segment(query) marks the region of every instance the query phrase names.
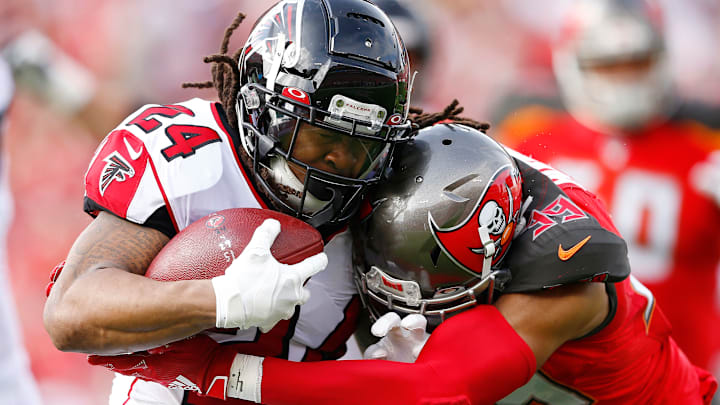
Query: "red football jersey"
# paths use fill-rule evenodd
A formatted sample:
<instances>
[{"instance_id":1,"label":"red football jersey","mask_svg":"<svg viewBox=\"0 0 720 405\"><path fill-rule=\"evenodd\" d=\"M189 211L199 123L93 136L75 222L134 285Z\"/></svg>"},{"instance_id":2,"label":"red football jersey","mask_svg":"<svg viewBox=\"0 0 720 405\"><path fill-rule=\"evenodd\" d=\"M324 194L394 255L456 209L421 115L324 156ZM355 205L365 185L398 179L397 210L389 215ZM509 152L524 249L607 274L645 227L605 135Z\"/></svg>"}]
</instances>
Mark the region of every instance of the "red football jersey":
<instances>
[{"instance_id":1,"label":"red football jersey","mask_svg":"<svg viewBox=\"0 0 720 405\"><path fill-rule=\"evenodd\" d=\"M720 148L720 136L695 121L671 120L659 126L631 136L612 136L588 129L565 113L534 105L512 114L499 128L505 144L569 174L605 201L617 227L628 244L632 274L652 291L672 324L672 336L694 364L707 368L720 365L720 313L717 289L718 265L720 258L720 210L714 201L695 189L692 179L693 167L707 159L710 152Z\"/></svg>"},{"instance_id":2,"label":"red football jersey","mask_svg":"<svg viewBox=\"0 0 720 405\"><path fill-rule=\"evenodd\" d=\"M436 328L414 364L375 360L300 364L267 359L263 371L263 400L273 404L374 403L464 404L496 402L501 405L558 404L604 404L609 405L642 404L709 404L718 384L709 373L692 365L670 336L670 327L651 292L623 269L619 254L626 263L626 251L618 248L611 237L602 239L598 227L615 234L615 228L601 201L567 176L542 163L509 150L523 174L523 196L528 207L524 215L529 219L525 230L513 238L508 264L513 275L502 293L510 292L536 291L562 284L581 282L605 282L610 308L606 321L587 336L567 342L559 347L528 382L508 395L509 391L530 378L528 361L535 362L526 345L517 343L518 335L507 325L494 321L487 305L480 305L448 319ZM573 260L585 258L568 267L560 253L558 242L562 236L578 232L594 235L592 241ZM530 256L530 261L513 260L513 250L520 256ZM544 212L551 221L543 222L541 218ZM342 397L347 392L353 393L351 398Z\"/></svg>"},{"instance_id":3,"label":"red football jersey","mask_svg":"<svg viewBox=\"0 0 720 405\"><path fill-rule=\"evenodd\" d=\"M651 292L632 277L614 285L617 302L614 319L597 334L583 339L567 342L555 352L527 384L498 404L556 403L562 399L574 404L615 404L666 403L703 404L697 396L698 391L709 397L713 391L714 379L707 371L692 366L688 360L669 335L670 329L667 320L656 304Z\"/></svg>"}]
</instances>

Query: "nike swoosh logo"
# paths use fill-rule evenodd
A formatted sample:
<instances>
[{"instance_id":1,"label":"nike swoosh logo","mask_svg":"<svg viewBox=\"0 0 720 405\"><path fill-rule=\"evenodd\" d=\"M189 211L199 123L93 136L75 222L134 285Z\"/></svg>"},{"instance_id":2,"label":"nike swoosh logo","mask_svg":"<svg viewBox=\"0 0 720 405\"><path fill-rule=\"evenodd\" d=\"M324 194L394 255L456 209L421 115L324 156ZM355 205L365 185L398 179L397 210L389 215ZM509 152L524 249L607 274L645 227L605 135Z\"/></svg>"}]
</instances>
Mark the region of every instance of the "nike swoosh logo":
<instances>
[{"instance_id":1,"label":"nike swoosh logo","mask_svg":"<svg viewBox=\"0 0 720 405\"><path fill-rule=\"evenodd\" d=\"M131 159L133 160L137 160L141 155L143 151L143 147L141 146L139 150L135 151L129 143L127 139L128 138L123 138L124 142Z\"/></svg>"},{"instance_id":2,"label":"nike swoosh logo","mask_svg":"<svg viewBox=\"0 0 720 405\"><path fill-rule=\"evenodd\" d=\"M565 261L569 260L573 256L590 240L591 236L589 234L586 238L579 242L569 249L565 251L562 247L562 244L559 244L558 249L558 256L560 260Z\"/></svg>"}]
</instances>

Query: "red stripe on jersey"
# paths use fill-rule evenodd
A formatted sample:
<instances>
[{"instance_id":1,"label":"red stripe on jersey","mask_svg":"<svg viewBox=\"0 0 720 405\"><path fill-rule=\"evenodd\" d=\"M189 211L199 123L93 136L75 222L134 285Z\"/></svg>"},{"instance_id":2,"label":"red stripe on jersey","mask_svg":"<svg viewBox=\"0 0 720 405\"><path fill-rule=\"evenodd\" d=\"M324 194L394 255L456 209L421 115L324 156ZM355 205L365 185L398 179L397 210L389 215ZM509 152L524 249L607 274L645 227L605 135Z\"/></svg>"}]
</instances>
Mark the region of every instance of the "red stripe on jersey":
<instances>
[{"instance_id":1,"label":"red stripe on jersey","mask_svg":"<svg viewBox=\"0 0 720 405\"><path fill-rule=\"evenodd\" d=\"M211 106L212 112L216 122L225 134L230 145L238 167L243 175L255 198L264 210L269 208L265 201L260 195L254 187L254 183L247 174L238 154L236 146L233 141L218 112L218 104L214 102Z\"/></svg>"},{"instance_id":2,"label":"red stripe on jersey","mask_svg":"<svg viewBox=\"0 0 720 405\"><path fill-rule=\"evenodd\" d=\"M160 180L158 175L157 170L152 160L149 159L150 166L154 177L158 186L158 188L162 196L166 209L171 220L174 228L176 232L180 232L177 222L170 205L169 200Z\"/></svg>"},{"instance_id":3,"label":"red stripe on jersey","mask_svg":"<svg viewBox=\"0 0 720 405\"><path fill-rule=\"evenodd\" d=\"M131 394L135 384L138 380L138 378L136 377L131 384L127 395L128 398L123 402L123 405L126 405L131 399Z\"/></svg>"},{"instance_id":4,"label":"red stripe on jersey","mask_svg":"<svg viewBox=\"0 0 720 405\"><path fill-rule=\"evenodd\" d=\"M345 308L344 313L344 317L333 332L329 334L323 343L316 349L308 349L302 361L317 361L329 359L337 359L346 353L346 347L341 351L343 345L356 329L361 309L360 299L358 295L354 295Z\"/></svg>"},{"instance_id":5,"label":"red stripe on jersey","mask_svg":"<svg viewBox=\"0 0 720 405\"><path fill-rule=\"evenodd\" d=\"M336 236L341 233L348 229L348 227L349 226L345 225L338 230L324 238L324 241L326 245Z\"/></svg>"}]
</instances>

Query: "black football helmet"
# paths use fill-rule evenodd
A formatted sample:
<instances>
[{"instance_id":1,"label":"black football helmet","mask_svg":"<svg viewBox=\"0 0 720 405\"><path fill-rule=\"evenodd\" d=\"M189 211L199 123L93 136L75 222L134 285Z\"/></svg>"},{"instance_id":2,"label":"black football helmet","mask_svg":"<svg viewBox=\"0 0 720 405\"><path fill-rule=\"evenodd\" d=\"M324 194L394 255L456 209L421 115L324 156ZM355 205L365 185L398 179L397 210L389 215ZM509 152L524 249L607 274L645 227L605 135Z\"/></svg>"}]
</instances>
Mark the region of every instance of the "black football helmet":
<instances>
[{"instance_id":1,"label":"black football helmet","mask_svg":"<svg viewBox=\"0 0 720 405\"><path fill-rule=\"evenodd\" d=\"M363 0L283 0L276 4L257 21L242 51L240 62L241 89L236 104L241 133L242 146L252 160L255 179L269 194L277 208L295 215L314 226L344 224L357 209L368 187L379 181L391 157L395 143L407 139L410 133L410 124L407 119L411 89L408 56L403 43L387 15L371 2ZM349 170L327 157L337 145L342 145L344 161L351 161ZM308 150L322 156L310 158L304 155Z\"/></svg>"},{"instance_id":2,"label":"black football helmet","mask_svg":"<svg viewBox=\"0 0 720 405\"><path fill-rule=\"evenodd\" d=\"M369 196L374 211L355 229L354 263L356 280L372 316L376 318L390 310L402 313L419 313L427 316L431 326L440 322L449 314L476 305L482 293L488 291L483 302L489 302L496 278L504 280L508 273L500 270L501 261L506 254L518 226L522 200L522 179L516 164L501 145L480 131L456 124L441 124L421 130L409 143L401 146L393 162L388 180L380 185Z\"/></svg>"}]
</instances>

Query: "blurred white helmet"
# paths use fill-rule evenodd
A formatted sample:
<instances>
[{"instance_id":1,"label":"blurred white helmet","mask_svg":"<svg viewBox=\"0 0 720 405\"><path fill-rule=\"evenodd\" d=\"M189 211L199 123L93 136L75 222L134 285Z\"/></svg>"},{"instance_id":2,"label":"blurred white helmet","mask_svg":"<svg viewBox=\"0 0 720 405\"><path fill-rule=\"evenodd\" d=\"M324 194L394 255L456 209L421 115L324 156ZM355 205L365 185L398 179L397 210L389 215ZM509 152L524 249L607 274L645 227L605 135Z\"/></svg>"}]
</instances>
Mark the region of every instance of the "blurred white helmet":
<instances>
[{"instance_id":1,"label":"blurred white helmet","mask_svg":"<svg viewBox=\"0 0 720 405\"><path fill-rule=\"evenodd\" d=\"M673 86L658 9L644 0L588 0L577 3L577 7L570 12L562 34L553 52L553 67L565 103L570 112L582 123L596 129L630 132L666 118L671 111L673 104Z\"/></svg>"}]
</instances>

